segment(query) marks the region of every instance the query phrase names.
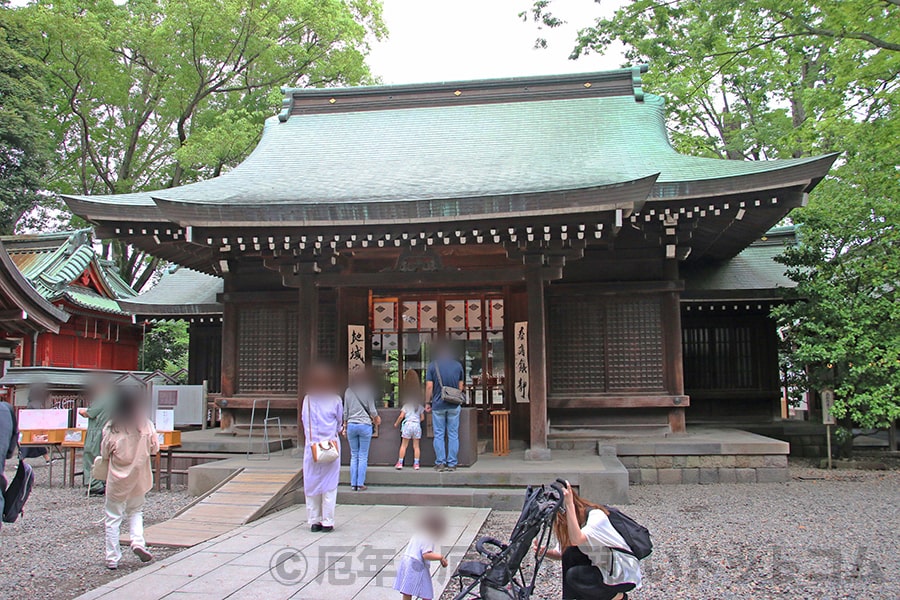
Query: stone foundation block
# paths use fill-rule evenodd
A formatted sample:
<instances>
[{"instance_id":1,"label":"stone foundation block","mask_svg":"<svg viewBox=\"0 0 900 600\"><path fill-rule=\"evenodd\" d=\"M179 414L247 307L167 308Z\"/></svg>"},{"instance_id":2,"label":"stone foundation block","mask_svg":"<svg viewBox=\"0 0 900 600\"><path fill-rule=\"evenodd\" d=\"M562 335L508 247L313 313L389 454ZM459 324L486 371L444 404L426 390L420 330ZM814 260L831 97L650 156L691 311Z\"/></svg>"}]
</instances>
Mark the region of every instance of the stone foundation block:
<instances>
[{"instance_id":1,"label":"stone foundation block","mask_svg":"<svg viewBox=\"0 0 900 600\"><path fill-rule=\"evenodd\" d=\"M736 468L719 468L718 474L720 483L736 483L737 481Z\"/></svg>"},{"instance_id":2,"label":"stone foundation block","mask_svg":"<svg viewBox=\"0 0 900 600\"><path fill-rule=\"evenodd\" d=\"M673 456L673 461L672 468L678 468L683 469L687 467L687 456Z\"/></svg>"},{"instance_id":3,"label":"stone foundation block","mask_svg":"<svg viewBox=\"0 0 900 600\"><path fill-rule=\"evenodd\" d=\"M626 468L631 469L635 469L639 467L639 462L638 457L634 456L623 456L618 458Z\"/></svg>"},{"instance_id":4,"label":"stone foundation block","mask_svg":"<svg viewBox=\"0 0 900 600\"><path fill-rule=\"evenodd\" d=\"M786 455L768 455L764 457L764 461L765 467L769 467L786 468L788 465L788 460Z\"/></svg>"},{"instance_id":5,"label":"stone foundation block","mask_svg":"<svg viewBox=\"0 0 900 600\"><path fill-rule=\"evenodd\" d=\"M700 456L692 456L690 455L686 457L686 468L700 468Z\"/></svg>"},{"instance_id":6,"label":"stone foundation block","mask_svg":"<svg viewBox=\"0 0 900 600\"><path fill-rule=\"evenodd\" d=\"M658 484L658 473L656 469L646 468L640 469L641 485Z\"/></svg>"},{"instance_id":7,"label":"stone foundation block","mask_svg":"<svg viewBox=\"0 0 900 600\"><path fill-rule=\"evenodd\" d=\"M757 480L758 483L781 483L789 481L790 477L789 469L785 468L760 468L756 470Z\"/></svg>"},{"instance_id":8,"label":"stone foundation block","mask_svg":"<svg viewBox=\"0 0 900 600\"><path fill-rule=\"evenodd\" d=\"M735 468L736 482L739 483L756 483L756 470L751 468Z\"/></svg>"},{"instance_id":9,"label":"stone foundation block","mask_svg":"<svg viewBox=\"0 0 900 600\"><path fill-rule=\"evenodd\" d=\"M735 458L735 464L736 468L751 468L751 456L747 455L736 455Z\"/></svg>"},{"instance_id":10,"label":"stone foundation block","mask_svg":"<svg viewBox=\"0 0 900 600\"><path fill-rule=\"evenodd\" d=\"M656 464L657 468L662 469L673 469L673 456L656 456Z\"/></svg>"},{"instance_id":11,"label":"stone foundation block","mask_svg":"<svg viewBox=\"0 0 900 600\"><path fill-rule=\"evenodd\" d=\"M682 484L700 484L700 470L696 468L686 468L682 470Z\"/></svg>"},{"instance_id":12,"label":"stone foundation block","mask_svg":"<svg viewBox=\"0 0 900 600\"><path fill-rule=\"evenodd\" d=\"M642 483L641 478L641 473L640 469L633 468L628 470L629 478L629 485L639 485Z\"/></svg>"},{"instance_id":13,"label":"stone foundation block","mask_svg":"<svg viewBox=\"0 0 900 600\"><path fill-rule=\"evenodd\" d=\"M658 469L658 483L661 485L677 485L682 483L682 469L666 468Z\"/></svg>"},{"instance_id":14,"label":"stone foundation block","mask_svg":"<svg viewBox=\"0 0 900 600\"><path fill-rule=\"evenodd\" d=\"M652 456L640 456L638 464L640 468L645 469L656 469L656 457L651 455Z\"/></svg>"},{"instance_id":15,"label":"stone foundation block","mask_svg":"<svg viewBox=\"0 0 900 600\"><path fill-rule=\"evenodd\" d=\"M718 475L718 468L702 468L702 466L699 470L699 484L711 484L718 483L719 480Z\"/></svg>"},{"instance_id":16,"label":"stone foundation block","mask_svg":"<svg viewBox=\"0 0 900 600\"><path fill-rule=\"evenodd\" d=\"M724 455L720 458L722 463L721 466L724 468L736 468L736 455Z\"/></svg>"}]
</instances>

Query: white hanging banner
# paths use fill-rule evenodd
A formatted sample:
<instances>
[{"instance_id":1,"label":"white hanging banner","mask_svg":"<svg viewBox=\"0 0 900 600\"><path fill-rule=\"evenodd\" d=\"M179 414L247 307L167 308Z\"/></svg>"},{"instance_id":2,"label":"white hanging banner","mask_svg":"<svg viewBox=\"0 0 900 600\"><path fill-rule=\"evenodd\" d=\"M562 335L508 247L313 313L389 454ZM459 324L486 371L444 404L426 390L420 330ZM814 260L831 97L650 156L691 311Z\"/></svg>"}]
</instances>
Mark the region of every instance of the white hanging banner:
<instances>
[{"instance_id":1,"label":"white hanging banner","mask_svg":"<svg viewBox=\"0 0 900 600\"><path fill-rule=\"evenodd\" d=\"M514 325L514 381L515 387L514 391L515 397L517 403L529 403L529 373L527 331L527 322L516 322Z\"/></svg>"},{"instance_id":2,"label":"white hanging banner","mask_svg":"<svg viewBox=\"0 0 900 600\"><path fill-rule=\"evenodd\" d=\"M348 325L348 373L354 373L363 370L366 364L365 335L365 326L355 325Z\"/></svg>"}]
</instances>

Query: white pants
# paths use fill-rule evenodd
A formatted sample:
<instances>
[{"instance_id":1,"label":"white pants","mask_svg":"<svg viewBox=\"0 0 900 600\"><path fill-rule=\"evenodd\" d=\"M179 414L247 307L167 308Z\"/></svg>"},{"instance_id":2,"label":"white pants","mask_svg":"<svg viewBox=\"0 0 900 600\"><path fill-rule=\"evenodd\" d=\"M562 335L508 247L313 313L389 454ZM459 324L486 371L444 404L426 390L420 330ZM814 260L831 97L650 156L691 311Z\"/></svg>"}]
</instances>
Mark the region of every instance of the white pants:
<instances>
[{"instance_id":1,"label":"white pants","mask_svg":"<svg viewBox=\"0 0 900 600\"><path fill-rule=\"evenodd\" d=\"M337 494L337 489L313 496L306 495L306 503L308 519L308 524L312 525L319 524L326 526L333 526Z\"/></svg>"},{"instance_id":2,"label":"white pants","mask_svg":"<svg viewBox=\"0 0 900 600\"><path fill-rule=\"evenodd\" d=\"M106 516L105 520L106 540L106 561L118 563L122 556L119 537L122 522L126 516L128 521L132 548L145 546L142 512L142 508L145 500L144 496L138 496L123 502L115 502L107 498L105 504Z\"/></svg>"}]
</instances>

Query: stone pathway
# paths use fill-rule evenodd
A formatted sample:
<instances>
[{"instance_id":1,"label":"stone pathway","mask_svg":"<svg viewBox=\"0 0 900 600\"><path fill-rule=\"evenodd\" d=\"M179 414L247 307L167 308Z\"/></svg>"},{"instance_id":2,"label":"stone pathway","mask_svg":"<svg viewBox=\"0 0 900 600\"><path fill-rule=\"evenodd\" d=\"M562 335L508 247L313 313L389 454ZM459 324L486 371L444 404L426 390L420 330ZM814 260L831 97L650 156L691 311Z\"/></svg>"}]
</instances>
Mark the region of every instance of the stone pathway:
<instances>
[{"instance_id":1,"label":"stone pathway","mask_svg":"<svg viewBox=\"0 0 900 600\"><path fill-rule=\"evenodd\" d=\"M256 521L151 565L81 596L78 600L113 599L144 600L220 600L226 598L230 600L380 600L400 595L393 591L395 564L414 530L414 522L421 509L401 506L338 506L335 532L312 534L305 522L305 507L301 505ZM450 576L477 535L490 509L447 508L448 528L442 551L449 555L450 567L442 569L436 564L433 578L436 599L450 582ZM123 560L138 560L127 552Z\"/></svg>"}]
</instances>

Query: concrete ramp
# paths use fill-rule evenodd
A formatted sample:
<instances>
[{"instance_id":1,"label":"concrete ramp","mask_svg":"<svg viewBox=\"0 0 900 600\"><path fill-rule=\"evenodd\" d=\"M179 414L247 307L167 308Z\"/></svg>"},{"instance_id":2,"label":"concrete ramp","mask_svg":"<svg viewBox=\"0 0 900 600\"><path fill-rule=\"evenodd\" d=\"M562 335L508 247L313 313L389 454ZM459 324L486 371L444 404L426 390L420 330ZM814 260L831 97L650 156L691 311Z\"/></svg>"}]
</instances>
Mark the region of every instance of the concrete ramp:
<instances>
[{"instance_id":1,"label":"concrete ramp","mask_svg":"<svg viewBox=\"0 0 900 600\"><path fill-rule=\"evenodd\" d=\"M145 531L146 542L151 546L190 547L216 537L294 503L302 482L302 463L298 460L249 461L245 459L216 462L219 472L224 474L221 480L170 520L150 526Z\"/></svg>"}]
</instances>

